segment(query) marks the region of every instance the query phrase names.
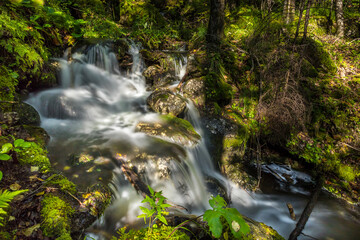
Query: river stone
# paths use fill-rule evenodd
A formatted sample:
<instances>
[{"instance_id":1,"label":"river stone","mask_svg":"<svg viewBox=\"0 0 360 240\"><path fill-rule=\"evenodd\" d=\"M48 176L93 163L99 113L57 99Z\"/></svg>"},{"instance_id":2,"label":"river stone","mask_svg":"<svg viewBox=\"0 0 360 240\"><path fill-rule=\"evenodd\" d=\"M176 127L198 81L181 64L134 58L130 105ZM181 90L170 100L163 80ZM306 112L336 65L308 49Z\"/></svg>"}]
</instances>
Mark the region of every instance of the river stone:
<instances>
[{"instance_id":1,"label":"river stone","mask_svg":"<svg viewBox=\"0 0 360 240\"><path fill-rule=\"evenodd\" d=\"M144 78L145 76L146 84L147 84L152 86L155 81L159 78L161 78L162 72L163 74L163 69L159 68L161 67L157 65L152 65L154 66L149 66L143 73Z\"/></svg>"},{"instance_id":2,"label":"river stone","mask_svg":"<svg viewBox=\"0 0 360 240\"><path fill-rule=\"evenodd\" d=\"M165 89L161 89L154 91L147 99L147 104L151 110L152 110L161 114L171 114L175 116L178 116L185 112L184 111L186 107L186 103L185 99L181 96L177 94L175 94L169 90Z\"/></svg>"},{"instance_id":3,"label":"river stone","mask_svg":"<svg viewBox=\"0 0 360 240\"><path fill-rule=\"evenodd\" d=\"M193 147L198 144L200 140L200 136L189 122L183 119L178 118L170 115L163 115L159 121L155 122L139 122L136 127L136 132L143 132L149 135L159 137L164 140L178 144L182 146Z\"/></svg>"},{"instance_id":4,"label":"river stone","mask_svg":"<svg viewBox=\"0 0 360 240\"><path fill-rule=\"evenodd\" d=\"M178 80L174 75L169 72L165 72L164 69L157 65L155 65L147 68L143 73L144 76L146 80L146 84L150 85L153 88L151 89L155 89L159 87L163 87L168 85L177 80Z\"/></svg>"},{"instance_id":5,"label":"river stone","mask_svg":"<svg viewBox=\"0 0 360 240\"><path fill-rule=\"evenodd\" d=\"M205 105L205 99L206 101L205 94L205 80L202 78L195 78L188 80L183 86L182 90L184 97L191 99L197 106L201 106Z\"/></svg>"}]
</instances>

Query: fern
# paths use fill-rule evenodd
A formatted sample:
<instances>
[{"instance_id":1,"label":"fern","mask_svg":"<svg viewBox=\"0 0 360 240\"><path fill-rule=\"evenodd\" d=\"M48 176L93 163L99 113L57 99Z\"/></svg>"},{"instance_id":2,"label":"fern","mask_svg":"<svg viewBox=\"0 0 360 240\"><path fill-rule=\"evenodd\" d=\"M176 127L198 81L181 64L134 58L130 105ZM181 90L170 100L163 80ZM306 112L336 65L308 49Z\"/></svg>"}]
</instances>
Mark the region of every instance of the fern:
<instances>
[{"instance_id":1,"label":"fern","mask_svg":"<svg viewBox=\"0 0 360 240\"><path fill-rule=\"evenodd\" d=\"M1 215L8 213L3 209L6 208L9 206L9 202L11 202L15 196L16 196L29 190L20 190L11 192L7 190L2 191L0 190L0 226L3 226L3 224L2 222L4 218Z\"/></svg>"}]
</instances>

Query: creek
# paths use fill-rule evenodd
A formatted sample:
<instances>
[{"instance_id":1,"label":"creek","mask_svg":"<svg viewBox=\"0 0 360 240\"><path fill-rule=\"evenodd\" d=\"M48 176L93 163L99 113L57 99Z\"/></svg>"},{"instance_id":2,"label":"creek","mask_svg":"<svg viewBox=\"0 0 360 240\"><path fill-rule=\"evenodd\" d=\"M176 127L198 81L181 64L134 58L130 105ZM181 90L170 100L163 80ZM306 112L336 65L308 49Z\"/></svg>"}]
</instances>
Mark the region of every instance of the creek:
<instances>
[{"instance_id":1,"label":"creek","mask_svg":"<svg viewBox=\"0 0 360 240\"><path fill-rule=\"evenodd\" d=\"M221 175L216 169L207 148L206 130L201 123L201 118L195 107L189 102L185 116L203 138L196 147L185 147L179 148L173 144L135 131L136 125L139 121L151 122L159 120L159 115L148 111L145 99L152 93L146 89L145 78L141 75L145 67L139 52L140 47L132 42L129 51L133 59L131 70L127 73L120 71L116 56L111 50L110 43L104 43L85 47L71 56L71 61L66 60L70 57L65 54L64 59L59 59L61 66L61 85L56 88L31 94L27 102L37 110L41 117L41 125L49 134L51 138L47 148L55 168L65 172L66 176L78 184L86 186L102 181L111 185L115 196L113 201L104 214L88 231L90 236L96 239L104 239L115 233L116 229L125 225L140 227L143 220L135 217L141 213L139 207L142 199L124 177L114 156L121 154L129 162L142 156L143 173L147 182L157 191L162 190L164 195L172 202L185 207L193 214L201 214L209 207L208 200L211 195L223 190L231 197L231 207L235 207L243 214L272 227L287 239L297 223L290 218L286 203L291 203L298 218L306 204L309 193L303 189L291 186L280 193L274 192L266 194L248 193L237 187ZM356 239L360 234L359 226L348 211L333 200L322 194L306 226L304 233L318 239ZM294 178L301 177L311 182L310 176L282 167L268 166L272 171L285 172ZM183 76L187 61L177 61L177 76ZM149 155L156 159L164 158L168 159L160 164L153 160L144 161ZM211 178L219 186L214 188L205 183ZM299 239L310 239L301 234ZM168 173L169 177L164 177L164 172ZM274 179L270 181L282 181Z\"/></svg>"}]
</instances>

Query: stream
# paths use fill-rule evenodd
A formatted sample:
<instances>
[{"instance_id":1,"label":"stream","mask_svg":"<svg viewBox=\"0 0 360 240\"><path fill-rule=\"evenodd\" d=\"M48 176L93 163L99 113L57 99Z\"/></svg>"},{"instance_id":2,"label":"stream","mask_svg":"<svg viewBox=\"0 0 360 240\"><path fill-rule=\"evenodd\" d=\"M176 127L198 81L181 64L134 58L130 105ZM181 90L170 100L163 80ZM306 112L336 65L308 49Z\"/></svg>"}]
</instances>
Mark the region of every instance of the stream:
<instances>
[{"instance_id":1,"label":"stream","mask_svg":"<svg viewBox=\"0 0 360 240\"><path fill-rule=\"evenodd\" d=\"M272 227L287 239L297 223L290 218L286 203L291 203L298 219L310 195L306 190L294 186L280 193L275 192L266 194L248 193L237 187L221 175L216 169L207 148L206 129L202 126L200 116L193 104L188 103L185 117L203 138L196 147L184 147L182 152L172 143L168 143L134 130L139 121L152 122L159 119L159 114L148 111L145 100L151 93L147 88L142 73L145 67L139 52L140 46L132 42L129 52L134 60L131 69L127 74L121 71L115 55L111 49L111 42L84 47L72 55L70 62L66 52L64 58L58 60L61 65L61 83L59 87L31 94L27 102L39 112L41 119L41 126L47 131L51 138L47 147L55 169L63 170L68 178L84 187L102 181L109 184L115 193L114 199L101 218L88 229L88 235L95 239L107 239L107 236L115 234L117 228L127 225L137 228L142 226L143 220L135 217L140 214L141 198L124 177L114 157L119 154L129 161L144 156L166 157L167 161L157 165L151 160L143 162L146 183L151 185L156 191L162 190L165 197L176 204L186 207L192 214L199 215L209 208L208 201L212 193L216 194L217 190L206 185L206 179L212 179L231 196L231 207L235 207L243 214ZM358 239L360 232L359 225L348 211L334 200L322 194L303 232L318 239ZM293 177L297 177L312 181L308 175L285 168L274 166L264 168L281 173L285 171ZM176 73L180 78L184 75L186 66L186 57L175 62ZM310 239L301 234L298 239ZM167 172L170 177L165 177L163 172ZM273 181L282 182L281 178Z\"/></svg>"}]
</instances>

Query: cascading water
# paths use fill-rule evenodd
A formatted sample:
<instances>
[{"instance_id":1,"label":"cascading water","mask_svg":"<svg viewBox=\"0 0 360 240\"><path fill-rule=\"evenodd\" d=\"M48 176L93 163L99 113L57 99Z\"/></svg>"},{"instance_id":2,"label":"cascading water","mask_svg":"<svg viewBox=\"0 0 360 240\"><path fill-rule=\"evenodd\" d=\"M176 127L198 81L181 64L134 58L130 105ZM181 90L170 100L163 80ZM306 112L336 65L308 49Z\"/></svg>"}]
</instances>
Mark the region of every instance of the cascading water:
<instances>
[{"instance_id":1,"label":"cascading water","mask_svg":"<svg viewBox=\"0 0 360 240\"><path fill-rule=\"evenodd\" d=\"M217 194L216 190L208 188L205 183L209 178L215 180L218 186L231 194L232 205L246 215L271 226L284 236L288 236L296 223L290 219L285 202L291 202L297 214L301 212L307 201L301 195L257 194L249 194L234 185L217 172L207 149L199 114L192 103L188 104L186 119L190 121L203 139L195 148L186 148L186 154L179 154L169 145L164 145L143 133L135 132L135 126L140 121L158 121L158 114L147 112L145 101L150 92L147 92L142 72L144 68L137 44L132 43L129 52L134 60L129 74L121 73L114 53L110 49L109 43L85 47L83 52L73 54L71 61L67 61L68 55L58 61L61 63L61 87L33 94L27 102L36 108L41 117L42 127L52 136L48 146L49 152L58 169L64 169L67 176L79 184L87 185L97 182L99 178L111 180L115 195L115 199L105 212L104 216L90 229L93 238L102 239L108 233L113 234L116 229L126 224L138 225L143 221L135 217L140 213L139 206L142 199L123 176L117 164L113 164L114 156L119 153L130 160L142 153L167 153L172 159L162 167L170 169L171 177L165 180L157 173L157 169L152 161L144 163L147 183L157 190L163 190L164 195L176 204L187 207L195 214L201 214L208 206L207 202L211 193ZM315 209L305 229L305 233L320 239L330 237L338 239L355 239L360 233L356 225L345 210L328 202L321 200ZM104 164L89 167L85 165L66 167L75 159L92 155L94 162ZM181 79L185 72L186 58L175 63L177 76ZM336 229L330 226L336 224Z\"/></svg>"}]
</instances>

